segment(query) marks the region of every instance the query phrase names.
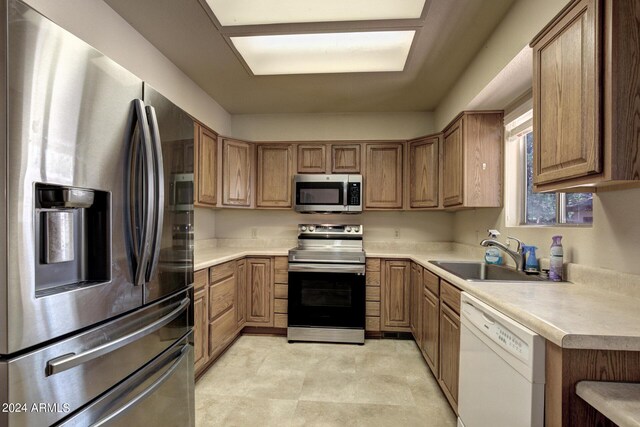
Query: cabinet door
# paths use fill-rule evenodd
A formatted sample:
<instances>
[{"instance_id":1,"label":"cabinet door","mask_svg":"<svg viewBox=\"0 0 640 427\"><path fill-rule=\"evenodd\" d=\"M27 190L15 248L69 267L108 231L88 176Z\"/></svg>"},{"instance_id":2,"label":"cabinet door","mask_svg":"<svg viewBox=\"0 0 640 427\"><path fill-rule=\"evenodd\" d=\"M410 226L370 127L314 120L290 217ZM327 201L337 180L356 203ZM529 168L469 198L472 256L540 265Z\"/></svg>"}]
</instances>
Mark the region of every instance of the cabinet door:
<instances>
[{"instance_id":1,"label":"cabinet door","mask_svg":"<svg viewBox=\"0 0 640 427\"><path fill-rule=\"evenodd\" d=\"M274 301L273 292L273 272L270 258L248 258L247 261L247 325L252 326L273 326Z\"/></svg>"},{"instance_id":2,"label":"cabinet door","mask_svg":"<svg viewBox=\"0 0 640 427\"><path fill-rule=\"evenodd\" d=\"M245 325L246 319L246 294L247 290L246 283L247 278L246 275L246 262L244 259L237 261L237 267L236 272L237 282L236 311L236 315L237 325L239 328Z\"/></svg>"},{"instance_id":3,"label":"cabinet door","mask_svg":"<svg viewBox=\"0 0 640 427\"><path fill-rule=\"evenodd\" d=\"M440 136L436 135L412 142L409 147L410 170L409 173L410 208L419 208L438 207L439 163L439 156L438 149Z\"/></svg>"},{"instance_id":4,"label":"cabinet door","mask_svg":"<svg viewBox=\"0 0 640 427\"><path fill-rule=\"evenodd\" d=\"M203 287L194 293L194 360L196 373L208 362L208 327L209 323L208 316L208 303L207 288Z\"/></svg>"},{"instance_id":5,"label":"cabinet door","mask_svg":"<svg viewBox=\"0 0 640 427\"><path fill-rule=\"evenodd\" d=\"M313 173L322 174L326 173L326 145L322 144L301 144L297 146L297 173Z\"/></svg>"},{"instance_id":6,"label":"cabinet door","mask_svg":"<svg viewBox=\"0 0 640 427\"><path fill-rule=\"evenodd\" d=\"M285 208L290 208L292 204L292 146L287 144L269 145L260 144L257 148L257 172L258 176L257 183L257 198L256 207Z\"/></svg>"},{"instance_id":7,"label":"cabinet door","mask_svg":"<svg viewBox=\"0 0 640 427\"><path fill-rule=\"evenodd\" d=\"M599 89L600 27L596 0L576 1L572 9L543 37L533 46L534 60L533 98L534 106L534 183L538 184L554 182L601 172L602 150L600 138L600 110Z\"/></svg>"},{"instance_id":8,"label":"cabinet door","mask_svg":"<svg viewBox=\"0 0 640 427\"><path fill-rule=\"evenodd\" d=\"M406 261L388 260L384 262L384 273L382 283L382 330L393 331L410 331L410 263Z\"/></svg>"},{"instance_id":9,"label":"cabinet door","mask_svg":"<svg viewBox=\"0 0 640 427\"><path fill-rule=\"evenodd\" d=\"M217 202L217 135L212 131L195 122L194 125L194 137L196 141L195 180L195 204L201 206L215 206Z\"/></svg>"},{"instance_id":10,"label":"cabinet door","mask_svg":"<svg viewBox=\"0 0 640 427\"><path fill-rule=\"evenodd\" d=\"M386 144L366 144L365 184L365 208L384 209L402 209L403 163L402 144L394 143Z\"/></svg>"},{"instance_id":11,"label":"cabinet door","mask_svg":"<svg viewBox=\"0 0 640 427\"><path fill-rule=\"evenodd\" d=\"M444 206L453 206L463 204L463 184L464 180L463 159L463 142L462 127L464 119L460 119L449 128L444 135L443 146L443 190Z\"/></svg>"},{"instance_id":12,"label":"cabinet door","mask_svg":"<svg viewBox=\"0 0 640 427\"><path fill-rule=\"evenodd\" d=\"M460 339L460 319L458 315L445 304L441 302L440 307L440 370L439 381L445 395L456 412L457 412L458 389L459 365Z\"/></svg>"},{"instance_id":13,"label":"cabinet door","mask_svg":"<svg viewBox=\"0 0 640 427\"><path fill-rule=\"evenodd\" d=\"M227 139L223 139L222 144L223 151L222 156L222 169L223 205L232 206L245 206L247 207L251 205L251 182L252 178L251 163L251 148L250 144L245 142Z\"/></svg>"},{"instance_id":14,"label":"cabinet door","mask_svg":"<svg viewBox=\"0 0 640 427\"><path fill-rule=\"evenodd\" d=\"M361 156L361 144L335 144L331 146L331 173L350 173L359 174L361 170L360 166Z\"/></svg>"},{"instance_id":15,"label":"cabinet door","mask_svg":"<svg viewBox=\"0 0 640 427\"><path fill-rule=\"evenodd\" d=\"M424 289L422 295L422 332L421 349L430 368L436 377L438 376L439 330L439 320L440 316L439 309L439 301L437 297L428 290Z\"/></svg>"},{"instance_id":16,"label":"cabinet door","mask_svg":"<svg viewBox=\"0 0 640 427\"><path fill-rule=\"evenodd\" d=\"M411 263L411 281L410 285L411 291L410 312L411 322L411 329L414 339L419 347L421 346L422 332L421 308L422 304L422 267L415 263Z\"/></svg>"}]
</instances>

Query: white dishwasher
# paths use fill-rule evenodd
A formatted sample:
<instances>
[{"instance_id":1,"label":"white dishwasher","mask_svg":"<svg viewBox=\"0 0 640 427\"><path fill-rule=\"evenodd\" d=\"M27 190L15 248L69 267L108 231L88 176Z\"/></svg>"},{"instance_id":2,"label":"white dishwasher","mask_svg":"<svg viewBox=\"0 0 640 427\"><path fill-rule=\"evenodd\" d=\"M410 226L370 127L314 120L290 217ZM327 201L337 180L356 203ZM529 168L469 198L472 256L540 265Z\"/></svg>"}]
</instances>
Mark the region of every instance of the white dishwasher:
<instances>
[{"instance_id":1,"label":"white dishwasher","mask_svg":"<svg viewBox=\"0 0 640 427\"><path fill-rule=\"evenodd\" d=\"M463 291L461 299L461 332L458 411L459 411L458 427L542 427L544 423L545 342L542 337Z\"/></svg>"}]
</instances>

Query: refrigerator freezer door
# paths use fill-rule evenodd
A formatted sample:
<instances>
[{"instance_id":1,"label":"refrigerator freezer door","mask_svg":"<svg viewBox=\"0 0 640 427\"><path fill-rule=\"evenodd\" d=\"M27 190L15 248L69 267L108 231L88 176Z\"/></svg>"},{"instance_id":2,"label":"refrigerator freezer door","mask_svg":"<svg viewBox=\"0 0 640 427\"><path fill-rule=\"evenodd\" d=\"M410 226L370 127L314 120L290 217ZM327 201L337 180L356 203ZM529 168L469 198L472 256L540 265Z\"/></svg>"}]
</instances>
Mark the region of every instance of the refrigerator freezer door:
<instances>
[{"instance_id":1,"label":"refrigerator freezer door","mask_svg":"<svg viewBox=\"0 0 640 427\"><path fill-rule=\"evenodd\" d=\"M144 302L147 303L177 291L193 283L193 233L194 229L193 194L193 158L194 130L193 119L186 113L144 82L144 100L150 120L151 133L158 131L161 143L161 154L163 173L162 191L158 192L165 197L156 198L163 201L156 215L156 249L150 262L144 296ZM191 203L173 204L171 195L175 192L174 186L178 177L191 176L191 181L181 181L182 187L191 186Z\"/></svg>"},{"instance_id":2,"label":"refrigerator freezer door","mask_svg":"<svg viewBox=\"0 0 640 427\"><path fill-rule=\"evenodd\" d=\"M6 149L6 184L6 198L0 209L5 209L0 218L6 217L6 260L0 271L7 270L0 278L0 315L6 320L0 329L0 355L10 354L91 325L141 306L144 286L133 286L131 259L125 229L126 214L124 180L127 155L127 126L132 100L141 97L142 85L139 79L76 37L62 29L22 3L10 0L8 4L8 32L0 36L7 44L7 140L0 142ZM95 256L86 248L99 247L99 253L105 257L105 280L70 283L36 296L36 270L44 257L37 246L36 211L43 208L36 197L36 184L95 190L104 196L103 211L97 210L92 220L76 228L87 235L91 245L75 246L75 259ZM97 222L108 231L98 237L90 227ZM69 267L69 261L52 264L45 268ZM87 268L80 263L75 267L80 277ZM71 210L83 210L83 207L64 207Z\"/></svg>"},{"instance_id":3,"label":"refrigerator freezer door","mask_svg":"<svg viewBox=\"0 0 640 427\"><path fill-rule=\"evenodd\" d=\"M186 336L192 332L193 316L191 306L192 290L190 289L100 326L26 354L0 363L0 377L4 383L0 384L0 390L8 390L5 397L0 391L0 403L23 403L28 411L0 412L0 426L51 425L76 411L106 391L132 375ZM54 409L39 411L30 410L41 403L49 403ZM191 387L193 387L193 376L191 376ZM189 366L193 368L193 358Z\"/></svg>"}]
</instances>

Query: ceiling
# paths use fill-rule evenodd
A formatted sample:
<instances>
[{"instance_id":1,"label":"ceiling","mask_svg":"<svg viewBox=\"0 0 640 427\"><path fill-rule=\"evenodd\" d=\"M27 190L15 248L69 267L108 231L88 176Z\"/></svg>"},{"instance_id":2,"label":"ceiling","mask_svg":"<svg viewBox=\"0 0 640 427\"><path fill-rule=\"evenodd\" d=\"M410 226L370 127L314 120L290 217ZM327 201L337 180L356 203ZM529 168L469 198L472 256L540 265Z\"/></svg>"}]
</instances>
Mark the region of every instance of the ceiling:
<instances>
[{"instance_id":1,"label":"ceiling","mask_svg":"<svg viewBox=\"0 0 640 427\"><path fill-rule=\"evenodd\" d=\"M298 31L314 32L331 30L348 31L366 28L367 23L355 23L265 25L250 27L220 27L203 0L104 0L109 5L224 108L231 114L348 112L387 112L432 111L446 94L479 50L515 0L427 0L426 12L421 19L383 24L390 28L419 27L404 72L394 72L254 76L249 73L226 39L231 34L248 34L267 31L271 33Z\"/></svg>"}]
</instances>

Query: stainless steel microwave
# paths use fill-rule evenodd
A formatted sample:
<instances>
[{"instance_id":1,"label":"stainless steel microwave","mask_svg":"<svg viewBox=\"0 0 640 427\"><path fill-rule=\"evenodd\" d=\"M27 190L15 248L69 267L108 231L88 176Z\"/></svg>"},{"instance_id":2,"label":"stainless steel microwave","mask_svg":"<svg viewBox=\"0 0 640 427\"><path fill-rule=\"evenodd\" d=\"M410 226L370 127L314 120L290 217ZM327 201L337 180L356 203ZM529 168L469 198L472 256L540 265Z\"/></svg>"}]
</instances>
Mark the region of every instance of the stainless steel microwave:
<instances>
[{"instance_id":1,"label":"stainless steel microwave","mask_svg":"<svg viewBox=\"0 0 640 427\"><path fill-rule=\"evenodd\" d=\"M358 213L362 212L362 175L333 174L335 175L309 174L310 175L295 175L294 180L295 211L305 213Z\"/></svg>"}]
</instances>

